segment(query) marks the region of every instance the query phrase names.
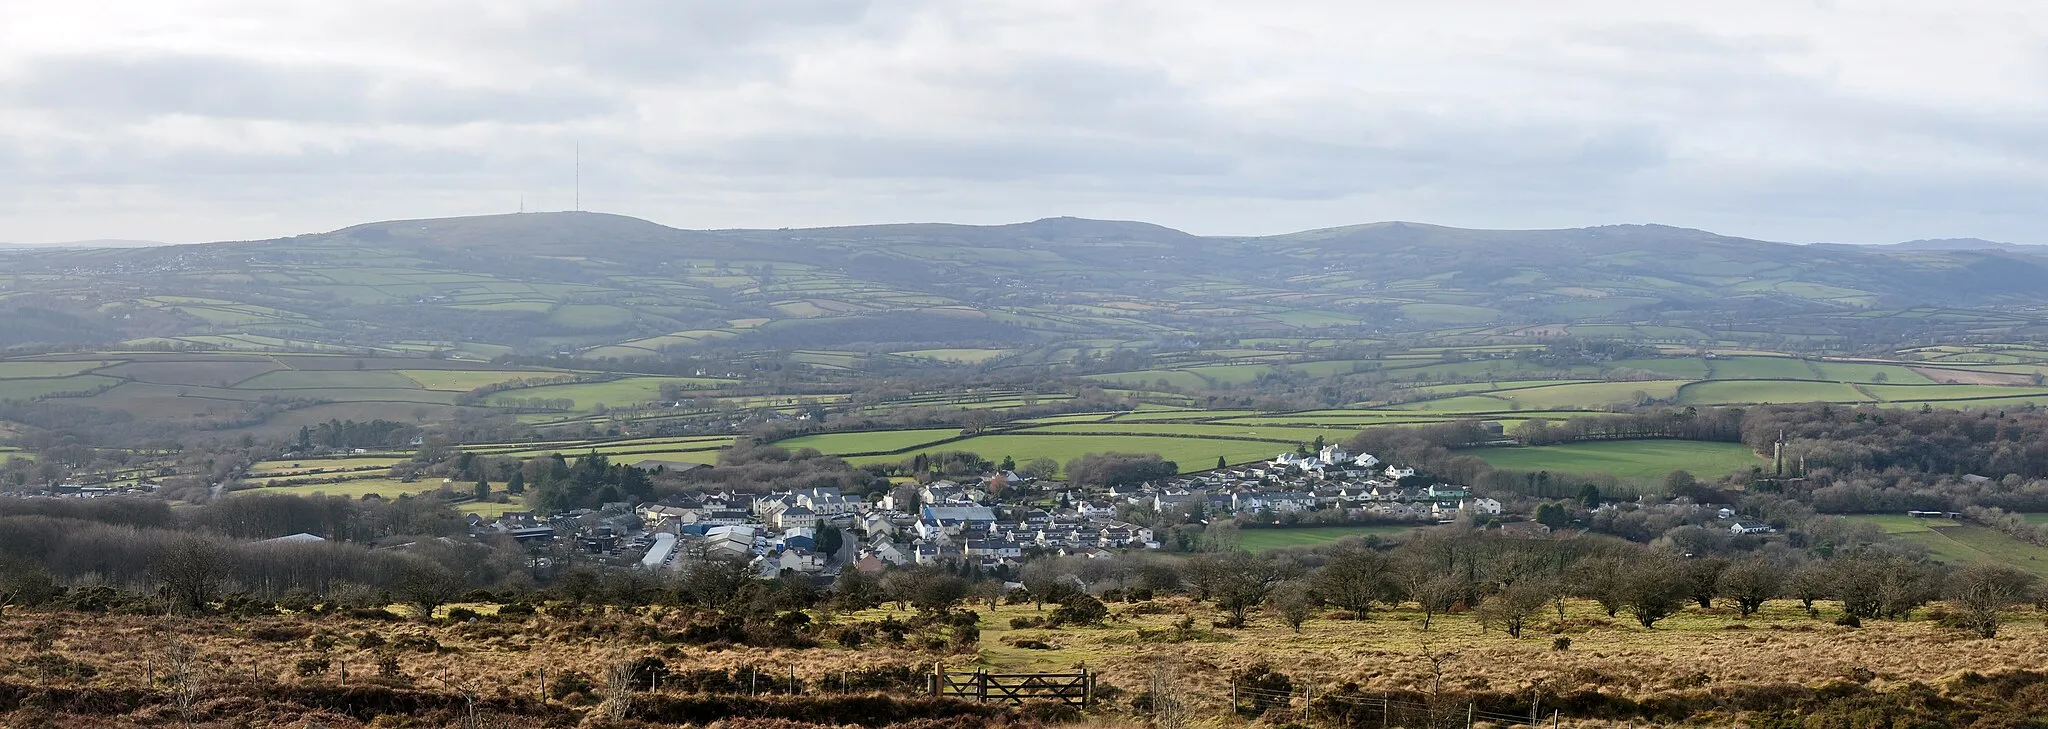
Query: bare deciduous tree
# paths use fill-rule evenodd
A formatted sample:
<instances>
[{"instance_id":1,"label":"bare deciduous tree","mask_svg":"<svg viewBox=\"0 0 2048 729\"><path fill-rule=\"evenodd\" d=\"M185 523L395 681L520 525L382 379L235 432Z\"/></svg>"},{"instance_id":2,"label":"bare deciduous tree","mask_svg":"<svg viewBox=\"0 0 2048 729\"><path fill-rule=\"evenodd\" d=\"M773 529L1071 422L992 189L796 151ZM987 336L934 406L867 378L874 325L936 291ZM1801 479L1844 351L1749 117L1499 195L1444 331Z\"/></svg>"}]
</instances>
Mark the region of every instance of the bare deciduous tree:
<instances>
[{"instance_id":1,"label":"bare deciduous tree","mask_svg":"<svg viewBox=\"0 0 2048 729\"><path fill-rule=\"evenodd\" d=\"M2029 600L2035 584L2034 576L2004 565L1975 564L1956 572L1948 581L1947 596L1963 626L1983 638L1994 638L2002 622L2004 613L2016 605Z\"/></svg>"}]
</instances>

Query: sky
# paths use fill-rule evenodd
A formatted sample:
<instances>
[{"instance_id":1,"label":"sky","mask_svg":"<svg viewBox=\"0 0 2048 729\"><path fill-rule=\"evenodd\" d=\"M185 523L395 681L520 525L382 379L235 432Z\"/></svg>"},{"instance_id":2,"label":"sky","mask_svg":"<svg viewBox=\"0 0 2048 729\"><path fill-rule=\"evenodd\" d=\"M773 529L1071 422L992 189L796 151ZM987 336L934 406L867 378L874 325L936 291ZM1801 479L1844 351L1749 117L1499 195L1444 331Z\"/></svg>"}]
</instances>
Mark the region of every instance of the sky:
<instances>
[{"instance_id":1,"label":"sky","mask_svg":"<svg viewBox=\"0 0 2048 729\"><path fill-rule=\"evenodd\" d=\"M280 237L377 220L575 208L580 148L581 206L687 228L792 227L915 221L1007 223L1061 215L1144 220L1209 235L1267 234L1391 219L1499 229L1655 222L1785 242L1881 242L1958 236L2048 244L2048 3L2008 0L1951 3L1826 0L1384 2L1369 0L98 0L91 3L0 2L0 242L123 238L185 242Z\"/></svg>"}]
</instances>

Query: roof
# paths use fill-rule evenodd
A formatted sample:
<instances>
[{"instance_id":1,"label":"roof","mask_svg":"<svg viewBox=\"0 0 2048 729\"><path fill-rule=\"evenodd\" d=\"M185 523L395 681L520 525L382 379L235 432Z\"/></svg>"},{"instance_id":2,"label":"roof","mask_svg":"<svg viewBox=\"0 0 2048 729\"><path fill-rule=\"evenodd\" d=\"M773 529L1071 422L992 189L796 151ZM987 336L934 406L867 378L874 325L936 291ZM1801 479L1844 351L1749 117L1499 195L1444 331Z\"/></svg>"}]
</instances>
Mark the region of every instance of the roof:
<instances>
[{"instance_id":1,"label":"roof","mask_svg":"<svg viewBox=\"0 0 2048 729\"><path fill-rule=\"evenodd\" d=\"M266 540L264 542L283 543L321 542L328 541L324 538L313 534L302 532Z\"/></svg>"}]
</instances>

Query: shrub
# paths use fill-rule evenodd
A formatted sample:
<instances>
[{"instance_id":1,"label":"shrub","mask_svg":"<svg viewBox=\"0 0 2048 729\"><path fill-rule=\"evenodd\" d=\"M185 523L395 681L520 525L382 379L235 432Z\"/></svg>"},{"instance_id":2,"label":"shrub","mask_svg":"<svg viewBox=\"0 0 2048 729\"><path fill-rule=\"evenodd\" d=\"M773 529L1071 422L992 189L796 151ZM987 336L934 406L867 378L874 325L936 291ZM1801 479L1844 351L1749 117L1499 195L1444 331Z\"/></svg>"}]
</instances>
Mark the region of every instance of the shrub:
<instances>
[{"instance_id":1,"label":"shrub","mask_svg":"<svg viewBox=\"0 0 2048 729\"><path fill-rule=\"evenodd\" d=\"M325 656L303 658L297 661L295 668L297 675L303 677L310 677L324 674L331 668L331 659Z\"/></svg>"},{"instance_id":2,"label":"shrub","mask_svg":"<svg viewBox=\"0 0 2048 729\"><path fill-rule=\"evenodd\" d=\"M250 629L248 634L253 639L267 642L280 643L296 641L303 639L311 635L312 630L300 626L290 625L265 625Z\"/></svg>"},{"instance_id":3,"label":"shrub","mask_svg":"<svg viewBox=\"0 0 2048 729\"><path fill-rule=\"evenodd\" d=\"M433 637L407 634L399 636L391 641L390 646L396 650L409 650L424 653L436 653L440 648L440 644Z\"/></svg>"},{"instance_id":4,"label":"shrub","mask_svg":"<svg viewBox=\"0 0 2048 729\"><path fill-rule=\"evenodd\" d=\"M574 695L581 695L587 699L593 696L593 685L587 675L579 671L562 671L549 681L548 694L551 699L562 700Z\"/></svg>"},{"instance_id":5,"label":"shrub","mask_svg":"<svg viewBox=\"0 0 2048 729\"><path fill-rule=\"evenodd\" d=\"M91 664L51 653L43 653L14 662L13 671L18 675L33 679L60 678L68 678L76 680L88 680L99 674L98 669Z\"/></svg>"},{"instance_id":6,"label":"shrub","mask_svg":"<svg viewBox=\"0 0 2048 729\"><path fill-rule=\"evenodd\" d=\"M1086 594L1076 594L1065 601L1054 611L1049 625L1055 626L1066 625L1097 625L1108 615L1107 607L1100 601Z\"/></svg>"},{"instance_id":7,"label":"shrub","mask_svg":"<svg viewBox=\"0 0 2048 729\"><path fill-rule=\"evenodd\" d=\"M1033 616L1029 617L1014 617L1010 619L1009 623L1010 629L1026 629L1043 627L1045 624L1045 619L1041 617Z\"/></svg>"},{"instance_id":8,"label":"shrub","mask_svg":"<svg viewBox=\"0 0 2048 729\"><path fill-rule=\"evenodd\" d=\"M1257 717L1276 707L1285 706L1293 688L1291 678L1277 671L1268 663L1261 661L1233 674L1232 683L1247 689L1248 701L1240 705L1239 710L1247 716Z\"/></svg>"},{"instance_id":9,"label":"shrub","mask_svg":"<svg viewBox=\"0 0 2048 729\"><path fill-rule=\"evenodd\" d=\"M854 627L850 627L840 630L836 637L838 644L846 648L858 648L865 642L866 637L863 631Z\"/></svg>"},{"instance_id":10,"label":"shrub","mask_svg":"<svg viewBox=\"0 0 2048 729\"><path fill-rule=\"evenodd\" d=\"M355 636L356 646L360 649L369 650L378 648L385 645L386 641L381 635L368 631L363 631Z\"/></svg>"},{"instance_id":11,"label":"shrub","mask_svg":"<svg viewBox=\"0 0 2048 729\"><path fill-rule=\"evenodd\" d=\"M483 616L475 610L464 607L456 607L448 610L447 615L448 620L452 622L467 622L481 619Z\"/></svg>"},{"instance_id":12,"label":"shrub","mask_svg":"<svg viewBox=\"0 0 2048 729\"><path fill-rule=\"evenodd\" d=\"M501 617L525 617L534 615L536 611L531 605L520 602L501 604L496 614Z\"/></svg>"}]
</instances>

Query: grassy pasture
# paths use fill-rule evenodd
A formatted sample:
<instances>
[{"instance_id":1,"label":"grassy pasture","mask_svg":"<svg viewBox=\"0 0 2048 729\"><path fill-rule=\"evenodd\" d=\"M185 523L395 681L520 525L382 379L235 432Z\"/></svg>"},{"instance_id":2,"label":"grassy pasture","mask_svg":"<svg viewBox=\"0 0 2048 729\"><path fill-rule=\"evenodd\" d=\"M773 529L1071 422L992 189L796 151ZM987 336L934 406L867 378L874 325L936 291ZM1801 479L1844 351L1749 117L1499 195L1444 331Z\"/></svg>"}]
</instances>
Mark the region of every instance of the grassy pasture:
<instances>
[{"instance_id":1,"label":"grassy pasture","mask_svg":"<svg viewBox=\"0 0 2048 729\"><path fill-rule=\"evenodd\" d=\"M281 365L267 358L244 355L216 355L181 359L141 359L120 363L101 370L101 374L150 383L193 385L231 385L261 374L281 369Z\"/></svg>"},{"instance_id":2,"label":"grassy pasture","mask_svg":"<svg viewBox=\"0 0 2048 729\"><path fill-rule=\"evenodd\" d=\"M338 483L253 488L230 492L231 497L256 493L304 496L320 495L341 496L353 499L360 499L367 495L375 495L388 499L404 494L420 494L438 490L443 484L437 479L423 479L409 484L386 478L348 480ZM466 483L461 488L469 488Z\"/></svg>"},{"instance_id":3,"label":"grassy pasture","mask_svg":"<svg viewBox=\"0 0 2048 729\"><path fill-rule=\"evenodd\" d=\"M1111 422L1095 424L1062 424L1030 429L1035 433L1082 433L1155 434L1262 440L1292 443L1309 443L1319 436L1330 442L1341 442L1358 433L1356 429L1337 428L1296 427L1234 423L1133 423Z\"/></svg>"},{"instance_id":4,"label":"grassy pasture","mask_svg":"<svg viewBox=\"0 0 2048 729\"><path fill-rule=\"evenodd\" d=\"M1672 358L1647 358L1618 360L1608 363L1611 367L1647 370L1667 374L1676 378L1691 379L1705 379L1708 373L1706 361L1695 357Z\"/></svg>"},{"instance_id":5,"label":"grassy pasture","mask_svg":"<svg viewBox=\"0 0 2048 729\"><path fill-rule=\"evenodd\" d=\"M1503 397L1488 395L1463 395L1446 398L1419 401L1386 406L1387 410L1411 411L1427 413L1475 413L1507 411L1513 409L1513 403Z\"/></svg>"},{"instance_id":6,"label":"grassy pasture","mask_svg":"<svg viewBox=\"0 0 2048 729\"><path fill-rule=\"evenodd\" d=\"M971 364L976 364L999 358L1009 354L1013 350L1001 349L932 349L906 351L894 353L903 356L927 358L944 361Z\"/></svg>"},{"instance_id":7,"label":"grassy pasture","mask_svg":"<svg viewBox=\"0 0 2048 729\"><path fill-rule=\"evenodd\" d=\"M1897 385L1919 385L1932 384L1932 380L1917 372L1902 366L1881 364L1821 361L1813 364L1820 369L1824 378L1843 382L1866 383L1882 382Z\"/></svg>"},{"instance_id":8,"label":"grassy pasture","mask_svg":"<svg viewBox=\"0 0 2048 729\"><path fill-rule=\"evenodd\" d=\"M793 450L813 447L823 453L832 454L862 453L891 451L913 447L958 436L958 428L929 429L834 433L803 436L778 442L774 445ZM941 450L952 450L949 444L935 447Z\"/></svg>"},{"instance_id":9,"label":"grassy pasture","mask_svg":"<svg viewBox=\"0 0 2048 729\"><path fill-rule=\"evenodd\" d=\"M1718 380L1688 384L1679 390L1677 402L1690 405L1751 404L1760 403L1800 403L1818 401L1848 403L1871 402L1870 398L1851 385L1838 383L1759 380L1728 381Z\"/></svg>"},{"instance_id":10,"label":"grassy pasture","mask_svg":"<svg viewBox=\"0 0 2048 729\"><path fill-rule=\"evenodd\" d=\"M0 379L49 378L60 378L82 373L114 363L107 360L83 360L81 361L26 361L0 362Z\"/></svg>"},{"instance_id":11,"label":"grassy pasture","mask_svg":"<svg viewBox=\"0 0 2048 729\"><path fill-rule=\"evenodd\" d=\"M1480 457L1495 468L1519 471L1549 471L1555 473L1607 473L1623 479L1659 480L1673 470L1685 470L1703 478L1716 477L1765 464L1741 444L1672 440L1631 440L1627 441L1599 441L1543 446L1479 448L1461 452Z\"/></svg>"},{"instance_id":12,"label":"grassy pasture","mask_svg":"<svg viewBox=\"0 0 2048 729\"><path fill-rule=\"evenodd\" d=\"M353 458L325 458L287 459L255 463L249 469L248 479L285 478L296 476L319 474L332 474L370 469L387 469L405 459L398 458L357 457Z\"/></svg>"},{"instance_id":13,"label":"grassy pasture","mask_svg":"<svg viewBox=\"0 0 2048 729\"><path fill-rule=\"evenodd\" d=\"M68 377L0 380L0 400L24 400L45 397L56 394L84 392L119 383L112 378L96 375L78 375Z\"/></svg>"},{"instance_id":14,"label":"grassy pasture","mask_svg":"<svg viewBox=\"0 0 2048 729\"><path fill-rule=\"evenodd\" d=\"M1388 536L1402 534L1414 528L1410 526L1372 525L1366 526L1310 527L1244 529L1239 532L1239 546L1249 551L1258 552L1279 548L1320 546L1333 543L1349 537L1372 535Z\"/></svg>"},{"instance_id":15,"label":"grassy pasture","mask_svg":"<svg viewBox=\"0 0 2048 729\"><path fill-rule=\"evenodd\" d=\"M1086 378L1127 386L1150 387L1162 381L1170 386L1185 389L1201 389L1207 387L1209 383L1200 376L1191 372L1176 370L1148 370L1131 372L1091 375Z\"/></svg>"},{"instance_id":16,"label":"grassy pasture","mask_svg":"<svg viewBox=\"0 0 2048 729\"><path fill-rule=\"evenodd\" d=\"M1254 411L1244 410L1210 410L1170 408L1172 409L1147 409L1118 415L1114 418L1114 422L1136 422L1182 420L1235 417L1253 415Z\"/></svg>"},{"instance_id":17,"label":"grassy pasture","mask_svg":"<svg viewBox=\"0 0 2048 729\"><path fill-rule=\"evenodd\" d=\"M1782 357L1739 356L1715 358L1707 363L1714 379L1816 379L1815 375L1804 360Z\"/></svg>"},{"instance_id":18,"label":"grassy pasture","mask_svg":"<svg viewBox=\"0 0 2048 729\"><path fill-rule=\"evenodd\" d=\"M1221 440L1137 435L1121 436L1050 435L1000 434L978 436L929 448L926 452L951 451L970 451L995 462L1008 455L1021 463L1035 458L1046 457L1064 463L1083 454L1105 452L1158 453L1164 458L1175 462L1183 473L1206 470L1214 467L1219 455L1232 465L1269 459L1281 450L1273 443L1254 441ZM894 455L857 457L850 459L856 465L897 462L913 456L915 452Z\"/></svg>"},{"instance_id":19,"label":"grassy pasture","mask_svg":"<svg viewBox=\"0 0 2048 729\"><path fill-rule=\"evenodd\" d=\"M588 411L600 404L612 407L652 402L659 398L661 386L665 383L700 384L708 381L697 378L630 377L607 382L583 383L526 388L495 393L485 400L486 404L497 405L507 400L533 398L566 398L572 400L578 410Z\"/></svg>"},{"instance_id":20,"label":"grassy pasture","mask_svg":"<svg viewBox=\"0 0 2048 729\"><path fill-rule=\"evenodd\" d=\"M1633 403L1644 397L1668 400L1676 395L1683 381L1664 381L1610 382L1567 384L1546 387L1533 387L1492 393L1490 397L1505 399L1528 409L1581 408L1596 408L1608 405Z\"/></svg>"},{"instance_id":21,"label":"grassy pasture","mask_svg":"<svg viewBox=\"0 0 2048 729\"><path fill-rule=\"evenodd\" d=\"M1916 519L1903 515L1854 515L1845 518L1876 524L1892 535L1926 546L1934 559L1953 565L1984 563L2001 563L2048 578L2048 548L2022 541L1990 528L1939 519Z\"/></svg>"},{"instance_id":22,"label":"grassy pasture","mask_svg":"<svg viewBox=\"0 0 2048 729\"><path fill-rule=\"evenodd\" d=\"M1864 388L1886 401L1915 401L1978 398L1994 398L2048 395L2048 388L1986 385L1945 384L1941 385L1871 385Z\"/></svg>"},{"instance_id":23,"label":"grassy pasture","mask_svg":"<svg viewBox=\"0 0 2048 729\"><path fill-rule=\"evenodd\" d=\"M236 389L266 390L283 389L420 389L419 383L396 371L358 371L344 370L312 371L282 370L264 373L236 385Z\"/></svg>"},{"instance_id":24,"label":"grassy pasture","mask_svg":"<svg viewBox=\"0 0 2048 729\"><path fill-rule=\"evenodd\" d=\"M517 379L547 376L551 373L541 372L443 370L397 370L398 374L426 389L465 392L484 386Z\"/></svg>"}]
</instances>

